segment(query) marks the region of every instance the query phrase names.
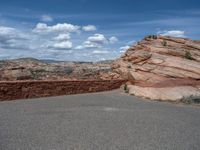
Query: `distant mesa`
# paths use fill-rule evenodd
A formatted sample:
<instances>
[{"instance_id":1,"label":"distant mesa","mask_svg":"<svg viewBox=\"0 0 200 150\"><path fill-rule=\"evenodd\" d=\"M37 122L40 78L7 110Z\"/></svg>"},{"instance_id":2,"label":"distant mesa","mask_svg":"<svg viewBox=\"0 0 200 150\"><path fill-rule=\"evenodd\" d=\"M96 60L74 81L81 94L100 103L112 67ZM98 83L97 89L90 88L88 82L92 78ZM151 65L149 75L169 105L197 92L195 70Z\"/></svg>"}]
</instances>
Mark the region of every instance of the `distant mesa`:
<instances>
[{"instance_id":1,"label":"distant mesa","mask_svg":"<svg viewBox=\"0 0 200 150\"><path fill-rule=\"evenodd\" d=\"M108 79L106 80L115 79L119 79L120 75L116 73L113 73L112 70L111 65L113 61L110 60L97 62L80 62L66 61L44 60L40 60L33 58L19 58L21 59L7 60L0 61L0 81L6 81L27 80L91 80L103 80Z\"/></svg>"}]
</instances>

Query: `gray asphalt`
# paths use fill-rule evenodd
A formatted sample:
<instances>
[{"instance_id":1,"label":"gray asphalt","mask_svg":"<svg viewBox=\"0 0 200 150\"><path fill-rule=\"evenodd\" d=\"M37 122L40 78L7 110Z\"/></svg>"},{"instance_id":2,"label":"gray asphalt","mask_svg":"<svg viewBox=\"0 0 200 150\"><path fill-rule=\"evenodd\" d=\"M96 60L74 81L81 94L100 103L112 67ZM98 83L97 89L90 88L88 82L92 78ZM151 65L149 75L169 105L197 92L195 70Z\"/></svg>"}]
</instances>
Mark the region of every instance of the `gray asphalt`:
<instances>
[{"instance_id":1,"label":"gray asphalt","mask_svg":"<svg viewBox=\"0 0 200 150\"><path fill-rule=\"evenodd\" d=\"M91 94L85 94L28 100L0 102L0 149L3 150L200 150L200 107L188 105L182 105L160 102L154 102L140 99L135 97L129 96L117 90L117 91L106 92Z\"/></svg>"}]
</instances>

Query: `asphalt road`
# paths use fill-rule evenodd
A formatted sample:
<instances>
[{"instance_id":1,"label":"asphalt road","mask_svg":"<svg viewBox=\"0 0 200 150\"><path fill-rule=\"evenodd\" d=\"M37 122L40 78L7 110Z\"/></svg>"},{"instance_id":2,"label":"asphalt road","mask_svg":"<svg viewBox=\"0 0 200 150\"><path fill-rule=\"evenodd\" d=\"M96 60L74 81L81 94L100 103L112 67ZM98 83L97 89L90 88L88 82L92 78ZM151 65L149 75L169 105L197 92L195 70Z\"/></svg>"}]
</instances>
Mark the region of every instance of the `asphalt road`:
<instances>
[{"instance_id":1,"label":"asphalt road","mask_svg":"<svg viewBox=\"0 0 200 150\"><path fill-rule=\"evenodd\" d=\"M195 106L171 104L172 103L155 102L139 99L135 97L129 96L118 91L90 94L86 94L48 98L42 98L40 99L0 102L0 150L200 150L200 107Z\"/></svg>"}]
</instances>

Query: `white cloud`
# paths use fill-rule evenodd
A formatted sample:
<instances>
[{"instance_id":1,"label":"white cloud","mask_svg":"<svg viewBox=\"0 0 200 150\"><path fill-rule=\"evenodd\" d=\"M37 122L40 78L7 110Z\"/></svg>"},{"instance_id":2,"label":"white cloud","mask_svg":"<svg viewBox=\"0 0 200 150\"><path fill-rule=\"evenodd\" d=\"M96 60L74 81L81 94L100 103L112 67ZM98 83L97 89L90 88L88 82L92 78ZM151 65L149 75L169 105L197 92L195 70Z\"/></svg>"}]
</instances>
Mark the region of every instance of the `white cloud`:
<instances>
[{"instance_id":1,"label":"white cloud","mask_svg":"<svg viewBox=\"0 0 200 150\"><path fill-rule=\"evenodd\" d=\"M88 37L88 41L96 43L103 44L107 42L107 40L103 34L95 34L95 35Z\"/></svg>"},{"instance_id":2,"label":"white cloud","mask_svg":"<svg viewBox=\"0 0 200 150\"><path fill-rule=\"evenodd\" d=\"M0 27L0 33L1 35L5 35L10 34L16 31L14 28L7 27L1 26Z\"/></svg>"},{"instance_id":3,"label":"white cloud","mask_svg":"<svg viewBox=\"0 0 200 150\"><path fill-rule=\"evenodd\" d=\"M2 26L0 26L0 37L3 38L10 38L19 39L23 39L27 38L26 35L14 28Z\"/></svg>"},{"instance_id":4,"label":"white cloud","mask_svg":"<svg viewBox=\"0 0 200 150\"><path fill-rule=\"evenodd\" d=\"M179 37L187 37L185 35L185 31L175 30L169 30L167 31L158 31L157 34L165 36Z\"/></svg>"},{"instance_id":5,"label":"white cloud","mask_svg":"<svg viewBox=\"0 0 200 150\"><path fill-rule=\"evenodd\" d=\"M52 22L53 20L53 18L51 16L47 15L42 15L41 17L41 21L46 22Z\"/></svg>"},{"instance_id":6,"label":"white cloud","mask_svg":"<svg viewBox=\"0 0 200 150\"><path fill-rule=\"evenodd\" d=\"M120 47L120 53L123 53L127 51L127 50L131 47L127 45L127 46Z\"/></svg>"},{"instance_id":7,"label":"white cloud","mask_svg":"<svg viewBox=\"0 0 200 150\"><path fill-rule=\"evenodd\" d=\"M41 34L48 33L59 33L59 32L63 33L78 32L80 28L80 26L70 24L66 23L61 23L63 24L59 23L58 24L51 26L46 25L48 24L42 23L38 23L33 31L33 32L38 33L43 33Z\"/></svg>"},{"instance_id":8,"label":"white cloud","mask_svg":"<svg viewBox=\"0 0 200 150\"><path fill-rule=\"evenodd\" d=\"M116 43L117 41L118 43L118 38L114 36L113 36L109 38L109 42L112 44Z\"/></svg>"},{"instance_id":9,"label":"white cloud","mask_svg":"<svg viewBox=\"0 0 200 150\"><path fill-rule=\"evenodd\" d=\"M28 40L28 36L27 36L23 33L19 31L14 28L2 26L0 26L0 48L11 49L23 49L28 48L28 44L25 42L24 41Z\"/></svg>"},{"instance_id":10,"label":"white cloud","mask_svg":"<svg viewBox=\"0 0 200 150\"><path fill-rule=\"evenodd\" d=\"M44 59L69 60L78 60L76 61L85 60L96 60L94 61L100 60L103 58L110 59L115 57L119 55L119 52L114 52L112 49L116 47L111 43L117 42L117 38L113 36L108 38L102 34L95 34L89 37L84 41L82 34L86 32L79 35L75 33L81 30L79 26L62 24L51 25L51 26L44 23L38 23L34 29L19 30L19 29L10 27L0 26L0 49L1 53L0 55L0 59L10 58L29 57L34 57L40 59Z\"/></svg>"},{"instance_id":11,"label":"white cloud","mask_svg":"<svg viewBox=\"0 0 200 150\"><path fill-rule=\"evenodd\" d=\"M86 48L98 48L102 47L102 45L94 42L88 41L86 41L83 43L83 47Z\"/></svg>"},{"instance_id":12,"label":"white cloud","mask_svg":"<svg viewBox=\"0 0 200 150\"><path fill-rule=\"evenodd\" d=\"M54 46L49 46L56 49L71 49L73 45L72 46L72 42L68 41L63 41L65 42L59 42L52 45Z\"/></svg>"},{"instance_id":13,"label":"white cloud","mask_svg":"<svg viewBox=\"0 0 200 150\"><path fill-rule=\"evenodd\" d=\"M95 50L91 53L96 54L105 54L109 53L109 51L103 50Z\"/></svg>"},{"instance_id":14,"label":"white cloud","mask_svg":"<svg viewBox=\"0 0 200 150\"><path fill-rule=\"evenodd\" d=\"M136 43L136 41L134 40L127 42L127 45L132 45Z\"/></svg>"},{"instance_id":15,"label":"white cloud","mask_svg":"<svg viewBox=\"0 0 200 150\"><path fill-rule=\"evenodd\" d=\"M84 47L83 45L79 45L75 47L76 50L80 50L85 48Z\"/></svg>"},{"instance_id":16,"label":"white cloud","mask_svg":"<svg viewBox=\"0 0 200 150\"><path fill-rule=\"evenodd\" d=\"M103 34L95 34L92 36L88 37L86 41L82 43L83 44L78 46L74 49L78 49L78 50L82 49L86 49L90 48L88 49L95 48L101 48L106 44L113 44L118 41L117 37L114 36L109 38L108 40Z\"/></svg>"},{"instance_id":17,"label":"white cloud","mask_svg":"<svg viewBox=\"0 0 200 150\"><path fill-rule=\"evenodd\" d=\"M71 38L69 33L65 33L67 34L60 34L54 38L54 40L59 41L65 41L70 39Z\"/></svg>"},{"instance_id":18,"label":"white cloud","mask_svg":"<svg viewBox=\"0 0 200 150\"><path fill-rule=\"evenodd\" d=\"M88 39L82 43L83 44L78 46L74 49L80 49L78 50L82 49L86 49L90 48L88 49L95 48L101 48L103 45L104 44L108 42L104 35L102 34L95 34L92 36L88 37Z\"/></svg>"},{"instance_id":19,"label":"white cloud","mask_svg":"<svg viewBox=\"0 0 200 150\"><path fill-rule=\"evenodd\" d=\"M97 30L96 26L92 25L86 25L88 26L83 26L82 29L83 30L87 32L92 31L96 31Z\"/></svg>"}]
</instances>

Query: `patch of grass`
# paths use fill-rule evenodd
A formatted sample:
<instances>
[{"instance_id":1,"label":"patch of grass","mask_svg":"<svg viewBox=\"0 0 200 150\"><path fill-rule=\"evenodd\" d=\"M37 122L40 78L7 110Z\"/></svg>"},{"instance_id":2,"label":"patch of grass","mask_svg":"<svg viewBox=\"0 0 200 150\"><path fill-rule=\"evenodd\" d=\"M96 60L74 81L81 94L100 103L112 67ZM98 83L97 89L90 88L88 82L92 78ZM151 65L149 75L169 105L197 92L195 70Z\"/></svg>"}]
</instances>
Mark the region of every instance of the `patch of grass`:
<instances>
[{"instance_id":1,"label":"patch of grass","mask_svg":"<svg viewBox=\"0 0 200 150\"><path fill-rule=\"evenodd\" d=\"M189 51L186 51L185 54L185 58L190 60L194 60L194 59Z\"/></svg>"}]
</instances>

